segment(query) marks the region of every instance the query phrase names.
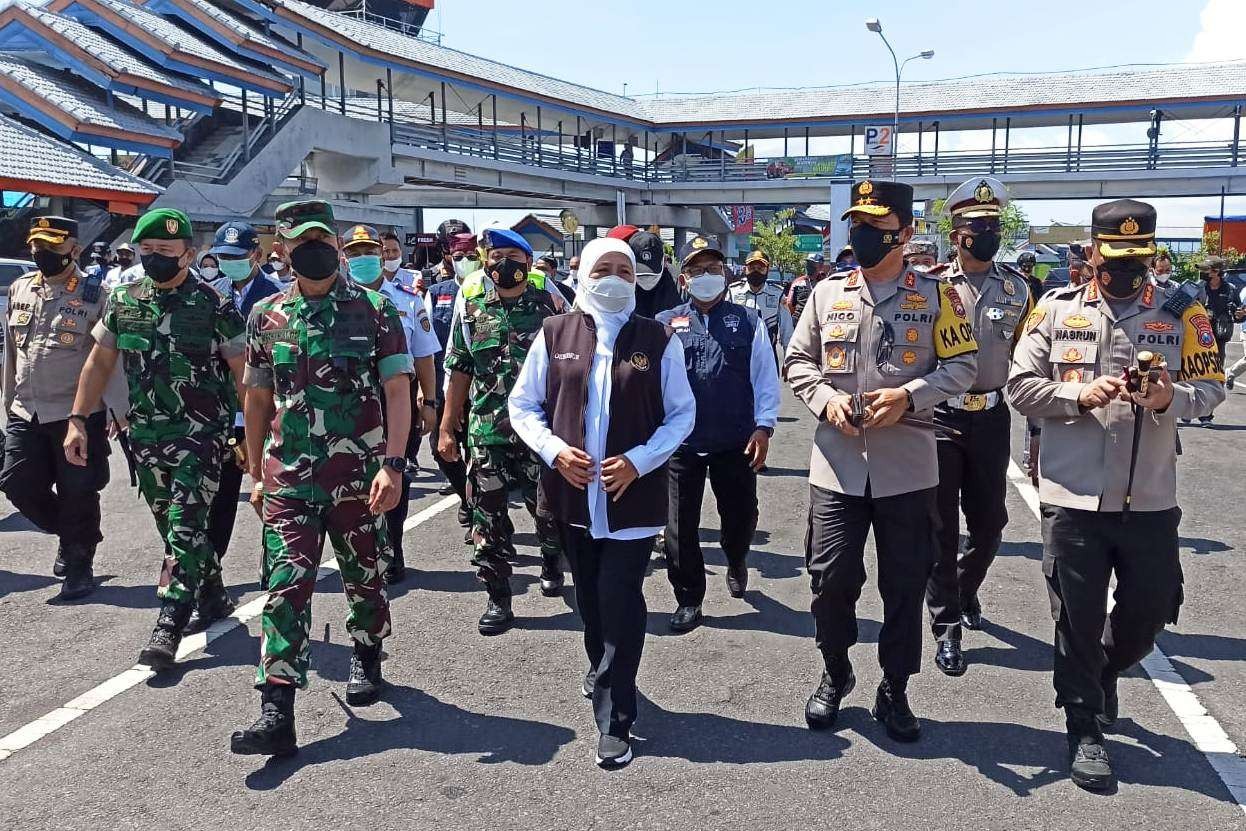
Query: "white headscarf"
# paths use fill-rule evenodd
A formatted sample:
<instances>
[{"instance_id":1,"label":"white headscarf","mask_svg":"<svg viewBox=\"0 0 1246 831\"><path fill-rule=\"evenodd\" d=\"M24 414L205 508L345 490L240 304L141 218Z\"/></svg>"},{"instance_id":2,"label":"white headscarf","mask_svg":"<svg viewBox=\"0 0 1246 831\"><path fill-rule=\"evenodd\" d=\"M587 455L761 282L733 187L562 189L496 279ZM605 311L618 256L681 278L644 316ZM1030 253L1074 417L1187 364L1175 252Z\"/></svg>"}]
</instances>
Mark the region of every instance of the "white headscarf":
<instances>
[{"instance_id":1,"label":"white headscarf","mask_svg":"<svg viewBox=\"0 0 1246 831\"><path fill-rule=\"evenodd\" d=\"M612 238L600 238L589 241L580 254L579 283L576 299L576 306L592 317L597 325L599 331L611 339L618 331L631 315L635 308L634 296L625 309L619 312L604 312L594 305L586 287L589 282L595 279L592 275L598 261L604 254L615 252L625 254L635 270L635 256L630 247L623 241Z\"/></svg>"}]
</instances>

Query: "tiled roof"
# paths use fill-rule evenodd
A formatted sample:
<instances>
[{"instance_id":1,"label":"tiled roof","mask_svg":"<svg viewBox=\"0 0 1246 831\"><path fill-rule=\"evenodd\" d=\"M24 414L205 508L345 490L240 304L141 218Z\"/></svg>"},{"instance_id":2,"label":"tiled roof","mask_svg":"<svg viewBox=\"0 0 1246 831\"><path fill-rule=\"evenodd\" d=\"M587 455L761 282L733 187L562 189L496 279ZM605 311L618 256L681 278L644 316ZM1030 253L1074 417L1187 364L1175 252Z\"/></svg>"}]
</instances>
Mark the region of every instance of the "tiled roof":
<instances>
[{"instance_id":1,"label":"tiled roof","mask_svg":"<svg viewBox=\"0 0 1246 831\"><path fill-rule=\"evenodd\" d=\"M416 62L432 68L472 77L585 107L635 118L636 103L633 99L539 74L417 39L380 26L325 10L296 0L275 0L287 9L299 16L334 31L355 42L392 56L398 61Z\"/></svg>"},{"instance_id":2,"label":"tiled roof","mask_svg":"<svg viewBox=\"0 0 1246 831\"><path fill-rule=\"evenodd\" d=\"M279 38L267 34L247 24L235 16L206 0L184 0L192 5L204 16L229 29L244 40L259 44L292 57L324 67L324 62Z\"/></svg>"},{"instance_id":3,"label":"tiled roof","mask_svg":"<svg viewBox=\"0 0 1246 831\"><path fill-rule=\"evenodd\" d=\"M180 141L182 135L177 131L143 115L141 111L121 101L109 102L105 94L95 86L86 83L67 73L0 54L0 73L71 116L77 121L151 136L157 136Z\"/></svg>"},{"instance_id":4,"label":"tiled roof","mask_svg":"<svg viewBox=\"0 0 1246 831\"><path fill-rule=\"evenodd\" d=\"M0 145L6 149L0 156L0 178L4 178L47 183L57 185L115 191L146 195L157 195L162 191L155 185L118 169L77 148L46 135L6 117L0 115Z\"/></svg>"},{"instance_id":5,"label":"tiled roof","mask_svg":"<svg viewBox=\"0 0 1246 831\"><path fill-rule=\"evenodd\" d=\"M1159 67L1155 68L1134 67L1115 70L1034 75L998 75L970 79L903 84L901 90L901 114L916 115L988 110L1014 111L1032 108L1061 108L1107 106L1131 102L1157 102L1205 97L1228 98L1246 95L1246 62ZM661 98L639 102L639 109L648 120L663 123L712 123L736 120L774 122L802 119L847 119L859 116L888 115L894 112L894 85L796 90L776 90L737 94Z\"/></svg>"},{"instance_id":6,"label":"tiled roof","mask_svg":"<svg viewBox=\"0 0 1246 831\"><path fill-rule=\"evenodd\" d=\"M98 3L181 52L238 71L266 78L272 81L289 84L288 80L261 69L254 64L242 62L211 45L206 41L186 31L163 16L121 0L94 0Z\"/></svg>"},{"instance_id":7,"label":"tiled roof","mask_svg":"<svg viewBox=\"0 0 1246 831\"><path fill-rule=\"evenodd\" d=\"M85 52L93 55L115 72L128 74L186 92L215 97L215 93L206 85L166 71L151 64L137 55L119 46L106 36L72 18L57 14L23 3L22 8L34 18L79 47Z\"/></svg>"}]
</instances>

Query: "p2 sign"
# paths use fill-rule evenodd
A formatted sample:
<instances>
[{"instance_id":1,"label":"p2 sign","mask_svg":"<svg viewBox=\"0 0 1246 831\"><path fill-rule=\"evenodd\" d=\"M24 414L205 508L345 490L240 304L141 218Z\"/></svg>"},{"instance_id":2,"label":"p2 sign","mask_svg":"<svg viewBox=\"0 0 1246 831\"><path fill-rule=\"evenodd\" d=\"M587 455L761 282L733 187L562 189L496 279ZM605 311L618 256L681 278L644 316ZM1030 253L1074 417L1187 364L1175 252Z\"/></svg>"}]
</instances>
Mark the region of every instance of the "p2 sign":
<instances>
[{"instance_id":1,"label":"p2 sign","mask_svg":"<svg viewBox=\"0 0 1246 831\"><path fill-rule=\"evenodd\" d=\"M890 124L886 126L869 126L864 128L865 155L869 156L891 155L893 138L893 128Z\"/></svg>"}]
</instances>

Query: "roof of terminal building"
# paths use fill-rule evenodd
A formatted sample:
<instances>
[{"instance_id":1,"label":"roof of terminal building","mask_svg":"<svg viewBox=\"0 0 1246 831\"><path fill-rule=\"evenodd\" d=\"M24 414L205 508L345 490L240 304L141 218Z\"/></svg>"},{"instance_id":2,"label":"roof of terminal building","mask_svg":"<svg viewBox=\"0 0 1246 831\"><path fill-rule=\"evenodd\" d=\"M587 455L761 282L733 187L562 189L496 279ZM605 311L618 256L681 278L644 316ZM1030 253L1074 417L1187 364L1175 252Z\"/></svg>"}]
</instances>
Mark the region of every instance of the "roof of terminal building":
<instances>
[{"instance_id":1,"label":"roof of terminal building","mask_svg":"<svg viewBox=\"0 0 1246 831\"><path fill-rule=\"evenodd\" d=\"M0 155L0 182L10 181L39 183L149 197L146 201L162 192L156 185L122 171L79 149L4 116L0 116L0 144L6 151Z\"/></svg>"},{"instance_id":2,"label":"roof of terminal building","mask_svg":"<svg viewBox=\"0 0 1246 831\"><path fill-rule=\"evenodd\" d=\"M82 81L72 74L0 54L0 85L10 89L16 86L28 93L21 96L23 105L39 109L38 101L43 101L64 113L74 122L67 126L75 130L86 125L148 137L155 136L174 143L180 142L182 137L178 131L149 118L136 108L119 100L111 102L99 88Z\"/></svg>"},{"instance_id":3,"label":"roof of terminal building","mask_svg":"<svg viewBox=\"0 0 1246 831\"><path fill-rule=\"evenodd\" d=\"M163 4L156 0L135 0L136 4L156 10L166 7L175 7L187 15L192 15L228 30L237 41L254 45L306 64L322 69L327 67L324 62L280 38L261 31L247 22L206 0L169 0Z\"/></svg>"}]
</instances>

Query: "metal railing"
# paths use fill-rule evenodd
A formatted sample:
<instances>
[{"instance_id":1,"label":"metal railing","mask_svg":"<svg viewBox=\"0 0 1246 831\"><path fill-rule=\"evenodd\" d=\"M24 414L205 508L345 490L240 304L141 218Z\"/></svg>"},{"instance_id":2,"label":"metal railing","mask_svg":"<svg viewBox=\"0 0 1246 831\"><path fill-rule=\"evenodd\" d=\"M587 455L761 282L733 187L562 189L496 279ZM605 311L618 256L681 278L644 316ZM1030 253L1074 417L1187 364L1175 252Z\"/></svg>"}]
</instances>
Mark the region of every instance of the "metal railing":
<instances>
[{"instance_id":1,"label":"metal railing","mask_svg":"<svg viewBox=\"0 0 1246 831\"><path fill-rule=\"evenodd\" d=\"M439 45L442 41L442 34L436 30L431 30L424 26L374 13L368 9L366 1L359 9L339 11L342 16L360 20L390 29L414 38Z\"/></svg>"},{"instance_id":2,"label":"metal railing","mask_svg":"<svg viewBox=\"0 0 1246 831\"><path fill-rule=\"evenodd\" d=\"M178 160L172 161L172 169L175 175L196 181L219 182L228 180L238 167L250 159L258 147L274 135L286 118L301 105L301 93L296 89L282 99L269 99L272 103L265 114L256 122L246 122L243 136L232 149L219 163L207 164ZM242 100L240 96L222 95L225 103L234 109L241 110Z\"/></svg>"}]
</instances>

